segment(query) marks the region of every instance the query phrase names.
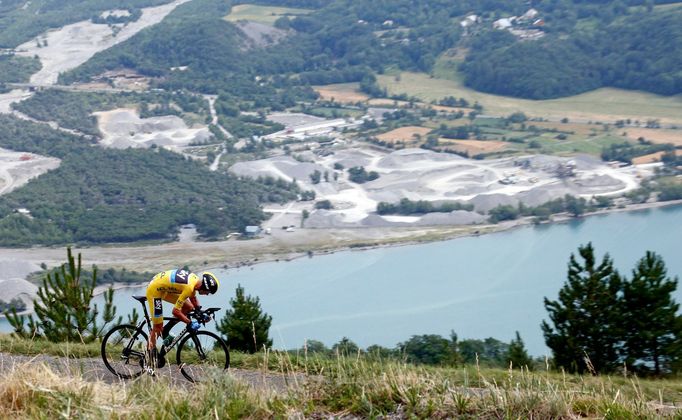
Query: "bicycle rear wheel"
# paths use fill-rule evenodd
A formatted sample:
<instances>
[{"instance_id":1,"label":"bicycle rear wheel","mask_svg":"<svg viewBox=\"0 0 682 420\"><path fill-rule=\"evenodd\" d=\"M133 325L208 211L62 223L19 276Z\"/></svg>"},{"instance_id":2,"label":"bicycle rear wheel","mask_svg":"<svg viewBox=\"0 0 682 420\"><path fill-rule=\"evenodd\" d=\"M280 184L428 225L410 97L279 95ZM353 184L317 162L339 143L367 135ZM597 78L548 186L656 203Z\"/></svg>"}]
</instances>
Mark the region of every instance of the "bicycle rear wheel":
<instances>
[{"instance_id":1,"label":"bicycle rear wheel","mask_svg":"<svg viewBox=\"0 0 682 420\"><path fill-rule=\"evenodd\" d=\"M136 326L123 324L112 328L105 336L102 342L101 349L101 353L105 366L115 375L124 379L128 379L136 377L143 373L143 368L147 346L147 336L144 332L139 330Z\"/></svg>"},{"instance_id":2,"label":"bicycle rear wheel","mask_svg":"<svg viewBox=\"0 0 682 420\"><path fill-rule=\"evenodd\" d=\"M229 366L229 352L225 343L221 338L212 332L204 331L200 331L193 334L188 334L180 343L176 355L177 362L184 377L190 381L195 382L202 382L219 377Z\"/></svg>"}]
</instances>

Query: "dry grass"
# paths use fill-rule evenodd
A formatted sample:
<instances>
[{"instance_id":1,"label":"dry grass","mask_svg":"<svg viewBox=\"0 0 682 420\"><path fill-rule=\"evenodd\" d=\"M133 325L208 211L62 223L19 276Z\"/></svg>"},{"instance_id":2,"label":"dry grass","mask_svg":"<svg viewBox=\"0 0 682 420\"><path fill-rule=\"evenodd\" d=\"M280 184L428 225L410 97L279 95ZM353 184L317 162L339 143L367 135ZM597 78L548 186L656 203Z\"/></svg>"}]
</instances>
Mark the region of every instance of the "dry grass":
<instances>
[{"instance_id":1,"label":"dry grass","mask_svg":"<svg viewBox=\"0 0 682 420\"><path fill-rule=\"evenodd\" d=\"M87 382L81 376L59 374L43 363L26 363L11 367L3 376L0 385L0 411L9 417L35 417L56 418L61 417L68 418L72 415L82 417L99 417L103 412L116 410L120 415L131 410L142 408L133 403L129 399L125 388L121 389L99 382Z\"/></svg>"},{"instance_id":2,"label":"dry grass","mask_svg":"<svg viewBox=\"0 0 682 420\"><path fill-rule=\"evenodd\" d=\"M525 124L531 126L532 125L542 129L550 130L554 129L565 132L572 132L577 135L587 136L595 132L602 132L603 130L602 126L598 125L583 123L577 123L543 122L530 121Z\"/></svg>"},{"instance_id":3,"label":"dry grass","mask_svg":"<svg viewBox=\"0 0 682 420\"><path fill-rule=\"evenodd\" d=\"M329 358L276 352L261 355L265 363L282 373L307 372L307 385L292 383L279 392L255 389L225 374L209 384L174 386L163 378L142 377L138 380L106 384L99 381L87 382L77 375L58 375L47 366L39 364L21 364L0 375L0 407L4 417L21 418L183 418L189 415L196 418L322 418L338 417L363 418L468 418L487 419L510 418L672 418L682 413L675 403L679 402L682 385L674 380L641 380L619 376L576 376L546 371L530 372L525 369L483 369L477 366L446 368L416 366L395 361L384 361L356 355ZM278 359L276 364L266 359Z\"/></svg>"},{"instance_id":4,"label":"dry grass","mask_svg":"<svg viewBox=\"0 0 682 420\"><path fill-rule=\"evenodd\" d=\"M496 152L505 149L509 144L501 141L495 141L489 140L485 141L473 140L457 140L440 138L439 141L439 146L443 146L447 149L467 153L471 156L483 153L487 153Z\"/></svg>"},{"instance_id":5,"label":"dry grass","mask_svg":"<svg viewBox=\"0 0 682 420\"><path fill-rule=\"evenodd\" d=\"M623 128L623 132L627 133L627 137L634 139L638 139L641 137L649 141L656 143L670 143L678 146L682 146L682 130L662 129L640 128L633 128L627 127Z\"/></svg>"},{"instance_id":6,"label":"dry grass","mask_svg":"<svg viewBox=\"0 0 682 420\"><path fill-rule=\"evenodd\" d=\"M377 136L378 139L389 143L401 142L405 143L412 142L417 143L419 138L425 138L428 133L432 131L429 127L408 126L395 129Z\"/></svg>"},{"instance_id":7,"label":"dry grass","mask_svg":"<svg viewBox=\"0 0 682 420\"><path fill-rule=\"evenodd\" d=\"M396 100L384 98L373 98L368 101L368 105L379 107L407 107L410 103L407 101Z\"/></svg>"},{"instance_id":8,"label":"dry grass","mask_svg":"<svg viewBox=\"0 0 682 420\"><path fill-rule=\"evenodd\" d=\"M367 95L359 91L359 83L343 83L341 84L335 84L319 86L313 86L313 89L320 95L320 99L328 101L334 101L340 103L349 103L366 102L369 98Z\"/></svg>"},{"instance_id":9,"label":"dry grass","mask_svg":"<svg viewBox=\"0 0 682 420\"><path fill-rule=\"evenodd\" d=\"M637 157L632 159L633 164L637 165L651 163L660 162L662 157L665 152L658 152L646 155ZM676 150L675 152L677 156L682 156L682 150Z\"/></svg>"},{"instance_id":10,"label":"dry grass","mask_svg":"<svg viewBox=\"0 0 682 420\"><path fill-rule=\"evenodd\" d=\"M262 6L250 4L241 4L239 5L233 6L230 14L224 17L225 20L232 22L243 20L246 20L271 25L282 16L307 14L312 11L308 9L304 9L280 7Z\"/></svg>"}]
</instances>

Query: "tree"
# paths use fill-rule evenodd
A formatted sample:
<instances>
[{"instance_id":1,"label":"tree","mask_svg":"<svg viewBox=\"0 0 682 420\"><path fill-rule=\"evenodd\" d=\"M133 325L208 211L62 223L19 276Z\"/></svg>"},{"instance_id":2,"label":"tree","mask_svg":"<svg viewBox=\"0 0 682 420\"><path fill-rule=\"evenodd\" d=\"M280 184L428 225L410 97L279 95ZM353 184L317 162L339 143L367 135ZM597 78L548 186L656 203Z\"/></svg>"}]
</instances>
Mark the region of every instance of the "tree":
<instances>
[{"instance_id":1,"label":"tree","mask_svg":"<svg viewBox=\"0 0 682 420\"><path fill-rule=\"evenodd\" d=\"M625 311L627 319L623 324L625 328L625 346L626 362L628 367L640 371L646 371L653 370L654 375L659 375L664 371L670 371L670 364L675 356L674 344L682 338L682 317L677 314L679 306L672 297L672 293L677 289L677 278L667 277L667 271L663 259L654 252L647 251L646 255L640 259L632 273L632 279L623 283L623 298Z\"/></svg>"},{"instance_id":2,"label":"tree","mask_svg":"<svg viewBox=\"0 0 682 420\"><path fill-rule=\"evenodd\" d=\"M580 246L578 250L581 261L572 253L570 257L567 281L559 292L558 300L554 301L544 298L544 304L553 325L543 320L542 328L546 343L553 353L555 363L569 371L582 373L588 370L595 372L612 371L619 365L618 352L621 342L619 329L622 323L619 293L621 286L621 278L613 266L612 260L607 253L601 263L597 265L592 244L588 242L587 246Z\"/></svg>"},{"instance_id":3,"label":"tree","mask_svg":"<svg viewBox=\"0 0 682 420\"><path fill-rule=\"evenodd\" d=\"M85 343L90 342L101 336L105 327L115 319L116 308L113 304L114 289L110 287L104 294L104 308L101 319L103 324L98 323L100 312L97 305L91 305L91 301L94 296L93 292L97 282L97 268L93 265L92 276L81 276L81 256L79 252L76 264L70 246L67 250L67 262L61 266L60 270L47 273L42 281L42 285L38 291L34 307L37 322L32 315L28 315L28 325L24 326L25 316L18 315L15 308L8 314L8 320L14 329L16 334L22 337L41 336L53 342L78 341ZM117 324L122 320L119 316Z\"/></svg>"},{"instance_id":4,"label":"tree","mask_svg":"<svg viewBox=\"0 0 682 420\"><path fill-rule=\"evenodd\" d=\"M507 355L507 362L513 366L522 368L525 367L530 370L532 370L532 358L528 354L525 348L524 342L523 342L518 331L516 331L516 337L510 342Z\"/></svg>"},{"instance_id":5,"label":"tree","mask_svg":"<svg viewBox=\"0 0 682 420\"><path fill-rule=\"evenodd\" d=\"M339 356L352 356L358 354L360 351L359 346L347 337L343 337L340 341L332 346L331 352Z\"/></svg>"},{"instance_id":6,"label":"tree","mask_svg":"<svg viewBox=\"0 0 682 420\"><path fill-rule=\"evenodd\" d=\"M320 171L316 169L316 170L312 171L314 172L308 176L310 177L312 183L315 184L316 184L320 183L321 179L321 175L322 175Z\"/></svg>"},{"instance_id":7,"label":"tree","mask_svg":"<svg viewBox=\"0 0 682 420\"><path fill-rule=\"evenodd\" d=\"M586 200L582 197L578 198L568 194L564 198L565 206L567 212L571 213L574 217L578 217L585 213L587 206Z\"/></svg>"},{"instance_id":8,"label":"tree","mask_svg":"<svg viewBox=\"0 0 682 420\"><path fill-rule=\"evenodd\" d=\"M435 365L455 365L457 361L456 338L454 334L452 340L448 340L439 335L431 334L414 335L407 341L399 346L409 362L422 364Z\"/></svg>"},{"instance_id":9,"label":"tree","mask_svg":"<svg viewBox=\"0 0 682 420\"><path fill-rule=\"evenodd\" d=\"M217 327L218 331L227 337L226 342L230 348L250 353L254 353L263 347L268 348L272 346L272 341L269 337L269 331L272 321L272 317L262 311L258 297L253 297L244 294L244 288L238 285L236 289L236 297L229 300L232 309L228 309Z\"/></svg>"},{"instance_id":10,"label":"tree","mask_svg":"<svg viewBox=\"0 0 682 420\"><path fill-rule=\"evenodd\" d=\"M509 344L491 337L482 340L478 339L470 339L462 340L458 346L458 353L461 357L464 363L471 364L478 364L492 366L506 367L508 364L506 359L508 352Z\"/></svg>"},{"instance_id":11,"label":"tree","mask_svg":"<svg viewBox=\"0 0 682 420\"><path fill-rule=\"evenodd\" d=\"M315 209L320 209L331 210L333 207L330 200L321 200L315 203Z\"/></svg>"},{"instance_id":12,"label":"tree","mask_svg":"<svg viewBox=\"0 0 682 420\"><path fill-rule=\"evenodd\" d=\"M326 354L330 351L325 345L325 344L320 341L316 340L307 340L301 350L303 353L312 354L314 353L319 354Z\"/></svg>"}]
</instances>

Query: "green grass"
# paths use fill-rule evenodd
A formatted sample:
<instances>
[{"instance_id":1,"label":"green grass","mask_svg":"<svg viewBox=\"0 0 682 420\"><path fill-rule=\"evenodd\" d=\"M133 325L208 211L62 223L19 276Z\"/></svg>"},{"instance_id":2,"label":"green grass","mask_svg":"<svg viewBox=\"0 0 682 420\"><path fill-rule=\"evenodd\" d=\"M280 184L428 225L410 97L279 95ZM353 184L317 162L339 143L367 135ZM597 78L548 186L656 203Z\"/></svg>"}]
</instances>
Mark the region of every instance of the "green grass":
<instances>
[{"instance_id":1,"label":"green grass","mask_svg":"<svg viewBox=\"0 0 682 420\"><path fill-rule=\"evenodd\" d=\"M452 73L453 60L449 63L440 61L434 73L441 77L432 77L424 73L402 72L398 78L395 74L386 74L377 76L379 85L386 88L390 94L405 94L416 97L426 102L437 101L447 96L467 99L471 103L478 102L484 106L484 114L502 116L506 116L519 111L533 117L539 117L557 120L566 117L575 122L602 121L612 121L629 118L644 121L648 119L658 119L663 123L682 124L682 95L667 97L648 93L609 88L604 88L571 97L549 100L530 100L499 96L475 91L464 86L457 75L446 76L448 67Z\"/></svg>"},{"instance_id":2,"label":"green grass","mask_svg":"<svg viewBox=\"0 0 682 420\"><path fill-rule=\"evenodd\" d=\"M273 25L276 20L283 16L308 14L313 11L309 9L294 8L261 6L249 4L240 4L242 5L233 6L231 13L224 18L228 21L233 22L244 20L252 21L269 25Z\"/></svg>"}]
</instances>

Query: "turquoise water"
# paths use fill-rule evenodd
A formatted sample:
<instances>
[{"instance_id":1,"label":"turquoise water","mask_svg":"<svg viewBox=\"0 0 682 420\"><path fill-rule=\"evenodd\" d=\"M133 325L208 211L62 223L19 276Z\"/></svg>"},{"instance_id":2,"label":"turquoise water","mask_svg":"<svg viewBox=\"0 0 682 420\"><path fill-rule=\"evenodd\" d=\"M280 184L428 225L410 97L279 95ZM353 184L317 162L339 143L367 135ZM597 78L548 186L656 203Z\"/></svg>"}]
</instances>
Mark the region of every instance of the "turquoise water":
<instances>
[{"instance_id":1,"label":"turquoise water","mask_svg":"<svg viewBox=\"0 0 682 420\"><path fill-rule=\"evenodd\" d=\"M555 299L565 280L569 256L580 245L592 241L599 257L608 251L621 272L629 275L634 264L649 249L664 256L670 275L682 276L680 241L682 230L682 206L590 217L568 223L521 228L506 232L419 245L342 252L285 262L266 263L233 270L215 270L221 280L220 296L201 297L202 304L227 307L237 285L241 284L248 294L259 296L263 309L273 317L271 335L277 348L301 347L305 339L317 339L330 346L346 335L362 347L377 344L391 347L415 334L439 334L447 337L453 329L461 339L494 337L509 342L518 329L531 354L538 356L548 353L540 328L541 321L547 317L542 298ZM126 313L137 303L127 297L142 290L117 291L119 312ZM682 302L682 289L675 294L677 302Z\"/></svg>"}]
</instances>

